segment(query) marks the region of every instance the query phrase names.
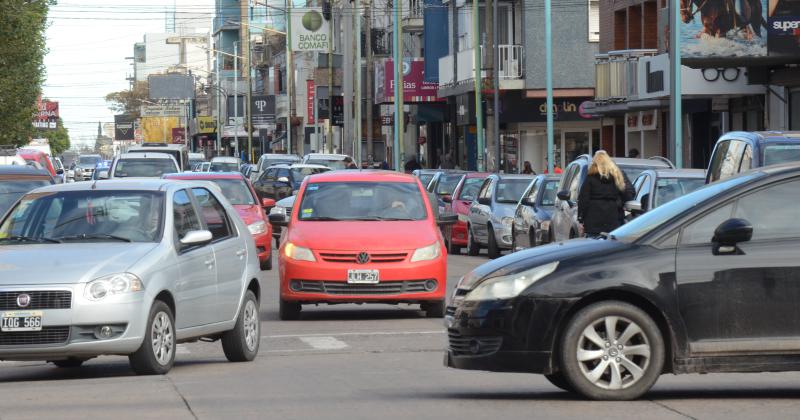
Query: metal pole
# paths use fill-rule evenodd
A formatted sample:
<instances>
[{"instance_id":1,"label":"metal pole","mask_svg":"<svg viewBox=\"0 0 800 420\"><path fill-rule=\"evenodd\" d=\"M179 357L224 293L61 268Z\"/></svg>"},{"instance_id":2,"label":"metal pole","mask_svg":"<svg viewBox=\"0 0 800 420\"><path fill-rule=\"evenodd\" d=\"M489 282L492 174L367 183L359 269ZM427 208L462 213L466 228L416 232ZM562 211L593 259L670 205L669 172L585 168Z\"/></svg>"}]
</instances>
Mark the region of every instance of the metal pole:
<instances>
[{"instance_id":1,"label":"metal pole","mask_svg":"<svg viewBox=\"0 0 800 420\"><path fill-rule=\"evenodd\" d=\"M477 126L476 134L477 138L477 171L484 171L485 159L485 143L483 121L482 98L481 86L482 84L482 73L481 34L479 23L479 4L477 0L473 0L473 33L474 63L475 61L474 72L475 104L475 110Z\"/></svg>"},{"instance_id":2,"label":"metal pole","mask_svg":"<svg viewBox=\"0 0 800 420\"><path fill-rule=\"evenodd\" d=\"M251 74L252 68L250 64L251 52L251 47L248 41L246 72L247 70L247 87L248 87L245 107L246 111L246 126L248 133L248 137L247 154L249 163L253 162L252 133L252 111L251 107L252 89L252 79ZM248 40L249 38L249 28L248 30Z\"/></svg>"},{"instance_id":3,"label":"metal pole","mask_svg":"<svg viewBox=\"0 0 800 420\"><path fill-rule=\"evenodd\" d=\"M365 31L366 51L366 121L367 126L366 133L366 141L367 159L368 165L372 165L374 158L374 150L372 134L373 134L373 97L372 76L373 72L372 65L372 49L371 34L373 10L372 5L368 2L366 6L366 27Z\"/></svg>"},{"instance_id":4,"label":"metal pole","mask_svg":"<svg viewBox=\"0 0 800 420\"><path fill-rule=\"evenodd\" d=\"M220 95L221 91L217 91L216 95L217 99L217 121L215 145L215 154L218 154L220 149L221 143L222 132L221 128L224 127L221 120L222 118L222 103ZM217 57L215 63L215 77L218 89L222 89L220 82L221 81L220 72L219 62L221 58L221 54L217 51Z\"/></svg>"},{"instance_id":5,"label":"metal pole","mask_svg":"<svg viewBox=\"0 0 800 420\"><path fill-rule=\"evenodd\" d=\"M403 172L403 168L400 153L400 148L402 128L401 127L403 117L402 114L403 109L402 102L402 86L401 79L402 73L401 68L402 64L401 43L401 24L400 5L396 0L394 6L393 50L394 72L393 78L394 82L394 106L395 110L394 117L394 140L393 144L394 170Z\"/></svg>"},{"instance_id":6,"label":"metal pole","mask_svg":"<svg viewBox=\"0 0 800 420\"><path fill-rule=\"evenodd\" d=\"M331 8L328 38L329 39L328 48L328 125L326 145L328 153L333 153L333 89L333 27L335 23L334 15L335 15L333 4L333 0L330 0L331 3L330 10Z\"/></svg>"},{"instance_id":7,"label":"metal pole","mask_svg":"<svg viewBox=\"0 0 800 420\"><path fill-rule=\"evenodd\" d=\"M678 169L683 167L683 154L682 137L683 133L682 122L682 104L681 55L680 36L681 20L679 6L679 0L673 0L670 11L671 15L670 45L671 71L672 75L670 85L670 115L672 130L671 134L675 150L675 165Z\"/></svg>"},{"instance_id":8,"label":"metal pole","mask_svg":"<svg viewBox=\"0 0 800 420\"><path fill-rule=\"evenodd\" d=\"M287 98L288 106L286 131L287 145L287 154L292 154L291 142L292 140L291 135L292 101L293 83L294 79L293 74L293 59L291 35L291 8L292 4L291 0L285 0L286 10L286 53L287 85Z\"/></svg>"},{"instance_id":9,"label":"metal pole","mask_svg":"<svg viewBox=\"0 0 800 420\"><path fill-rule=\"evenodd\" d=\"M239 71L238 66L238 41L234 41L233 45L234 47L234 106L234 156L239 158L238 147L238 130L239 126L238 117L238 99L239 95L238 86Z\"/></svg>"},{"instance_id":10,"label":"metal pole","mask_svg":"<svg viewBox=\"0 0 800 420\"><path fill-rule=\"evenodd\" d=\"M493 96L493 128L495 147L495 170L498 174L502 170L501 165L502 158L501 153L501 141L499 132L500 128L499 101L500 76L499 57L500 59L498 20L498 6L499 0L493 0L493 47L494 51L493 56L493 87L494 91Z\"/></svg>"},{"instance_id":11,"label":"metal pole","mask_svg":"<svg viewBox=\"0 0 800 420\"><path fill-rule=\"evenodd\" d=\"M355 0L355 16L354 14L355 24L356 52L355 57L355 75L356 79L355 88L355 132L354 159L359 168L361 167L362 158L361 157L362 127L361 112L362 114L361 87L362 78L361 65L361 4L360 0Z\"/></svg>"},{"instance_id":12,"label":"metal pole","mask_svg":"<svg viewBox=\"0 0 800 420\"><path fill-rule=\"evenodd\" d=\"M547 96L546 100L547 114L547 156L548 166L547 170L550 174L554 173L554 139L553 106L553 93L552 42L551 0L545 0L545 35L546 57L546 86Z\"/></svg>"}]
</instances>

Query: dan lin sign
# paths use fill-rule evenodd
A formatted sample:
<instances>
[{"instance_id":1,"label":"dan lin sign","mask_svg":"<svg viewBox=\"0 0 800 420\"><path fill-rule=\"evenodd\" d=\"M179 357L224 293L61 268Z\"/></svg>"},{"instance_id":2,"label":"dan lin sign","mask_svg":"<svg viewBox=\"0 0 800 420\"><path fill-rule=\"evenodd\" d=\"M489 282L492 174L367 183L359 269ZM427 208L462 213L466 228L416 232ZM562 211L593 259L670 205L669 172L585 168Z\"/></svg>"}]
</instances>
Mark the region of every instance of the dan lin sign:
<instances>
[{"instance_id":1,"label":"dan lin sign","mask_svg":"<svg viewBox=\"0 0 800 420\"><path fill-rule=\"evenodd\" d=\"M293 8L291 12L292 26L292 48L295 52L304 51L327 51L330 43L329 34L329 21L324 19L321 8Z\"/></svg>"}]
</instances>

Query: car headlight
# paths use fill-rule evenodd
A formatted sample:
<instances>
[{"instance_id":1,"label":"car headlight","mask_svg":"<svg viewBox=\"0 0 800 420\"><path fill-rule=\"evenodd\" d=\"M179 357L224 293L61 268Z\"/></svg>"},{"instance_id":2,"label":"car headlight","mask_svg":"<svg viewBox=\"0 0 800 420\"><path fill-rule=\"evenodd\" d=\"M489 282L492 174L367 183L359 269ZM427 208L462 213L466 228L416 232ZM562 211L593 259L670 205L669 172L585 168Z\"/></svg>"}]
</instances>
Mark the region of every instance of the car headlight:
<instances>
[{"instance_id":1,"label":"car headlight","mask_svg":"<svg viewBox=\"0 0 800 420\"><path fill-rule=\"evenodd\" d=\"M298 246L288 241L284 248L284 255L289 258L296 260L303 261L316 262L315 258L312 251L310 249Z\"/></svg>"},{"instance_id":2,"label":"car headlight","mask_svg":"<svg viewBox=\"0 0 800 420\"><path fill-rule=\"evenodd\" d=\"M426 261L435 259L441 256L441 250L440 245L438 242L431 245L424 247L416 249L412 255L411 262Z\"/></svg>"},{"instance_id":3,"label":"car headlight","mask_svg":"<svg viewBox=\"0 0 800 420\"><path fill-rule=\"evenodd\" d=\"M249 230L252 235L256 235L265 233L267 230L267 224L263 221L259 221L252 224L248 225Z\"/></svg>"},{"instance_id":4,"label":"car headlight","mask_svg":"<svg viewBox=\"0 0 800 420\"><path fill-rule=\"evenodd\" d=\"M514 218L510 217L506 216L508 217L504 217L501 219L501 223L504 229L510 231L514 222Z\"/></svg>"},{"instance_id":5,"label":"car headlight","mask_svg":"<svg viewBox=\"0 0 800 420\"><path fill-rule=\"evenodd\" d=\"M515 297L531 285L542 278L552 273L557 267L560 262L554 261L519 273L492 278L479 283L472 291L467 294L465 300L472 301L507 299Z\"/></svg>"},{"instance_id":6,"label":"car headlight","mask_svg":"<svg viewBox=\"0 0 800 420\"><path fill-rule=\"evenodd\" d=\"M271 209L269 214L280 214L285 216L286 214L286 209L285 207L281 207L276 205Z\"/></svg>"},{"instance_id":7,"label":"car headlight","mask_svg":"<svg viewBox=\"0 0 800 420\"><path fill-rule=\"evenodd\" d=\"M88 299L94 301L100 301L108 296L141 291L144 289L141 280L133 274L129 273L119 273L102 277L91 281L86 284L84 296Z\"/></svg>"}]
</instances>

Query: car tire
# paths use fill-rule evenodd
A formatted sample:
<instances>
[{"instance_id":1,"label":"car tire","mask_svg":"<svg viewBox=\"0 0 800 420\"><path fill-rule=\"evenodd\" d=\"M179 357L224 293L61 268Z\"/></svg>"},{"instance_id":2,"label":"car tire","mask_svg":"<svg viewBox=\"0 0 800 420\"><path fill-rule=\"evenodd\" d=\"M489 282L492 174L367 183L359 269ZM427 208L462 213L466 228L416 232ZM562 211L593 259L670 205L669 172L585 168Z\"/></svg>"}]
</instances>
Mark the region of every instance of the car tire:
<instances>
[{"instance_id":1,"label":"car tire","mask_svg":"<svg viewBox=\"0 0 800 420\"><path fill-rule=\"evenodd\" d=\"M129 355L129 362L134 372L140 375L148 375L165 374L173 367L176 350L176 340L174 316L171 310L164 302L156 300L151 307L145 331L145 336L141 345L137 351ZM156 339L160 343L153 343Z\"/></svg>"},{"instance_id":2,"label":"car tire","mask_svg":"<svg viewBox=\"0 0 800 420\"><path fill-rule=\"evenodd\" d=\"M445 313L445 300L440 300L438 301L427 302L422 305L423 309L426 313L426 318L443 318Z\"/></svg>"},{"instance_id":3,"label":"car tire","mask_svg":"<svg viewBox=\"0 0 800 420\"><path fill-rule=\"evenodd\" d=\"M279 302L279 318L282 320L295 320L299 319L300 314L302 307L300 303L287 301L280 299Z\"/></svg>"},{"instance_id":4,"label":"car tire","mask_svg":"<svg viewBox=\"0 0 800 420\"><path fill-rule=\"evenodd\" d=\"M87 359L75 358L67 358L69 359L51 361L56 367L61 368L77 368L81 366Z\"/></svg>"},{"instance_id":5,"label":"car tire","mask_svg":"<svg viewBox=\"0 0 800 420\"><path fill-rule=\"evenodd\" d=\"M244 300L239 312L236 323L233 329L224 333L221 340L224 353L227 359L231 362L241 362L252 361L256 356L258 352L260 343L260 331L259 303L255 295L252 291L248 290L245 295Z\"/></svg>"},{"instance_id":6,"label":"car tire","mask_svg":"<svg viewBox=\"0 0 800 420\"><path fill-rule=\"evenodd\" d=\"M488 233L488 244L487 248L488 252L488 257L491 259L497 259L500 255L500 250L496 241L493 229L491 225L487 225Z\"/></svg>"},{"instance_id":7,"label":"car tire","mask_svg":"<svg viewBox=\"0 0 800 420\"><path fill-rule=\"evenodd\" d=\"M480 245L476 241L472 233L472 229L469 225L467 229L468 231L468 241L467 252L469 256L475 256L479 255L480 251Z\"/></svg>"},{"instance_id":8,"label":"car tire","mask_svg":"<svg viewBox=\"0 0 800 420\"><path fill-rule=\"evenodd\" d=\"M272 260L272 252L270 252L270 253L266 260L260 262L260 268L263 272L264 271L272 270L272 265L273 267Z\"/></svg>"},{"instance_id":9,"label":"car tire","mask_svg":"<svg viewBox=\"0 0 800 420\"><path fill-rule=\"evenodd\" d=\"M649 390L661 374L664 362L665 352L663 337L657 325L649 315L640 309L628 303L617 301L605 301L590 305L580 310L570 321L562 337L559 354L561 370L568 382L576 392L591 400L630 400L638 398Z\"/></svg>"},{"instance_id":10,"label":"car tire","mask_svg":"<svg viewBox=\"0 0 800 420\"><path fill-rule=\"evenodd\" d=\"M562 390L569 392L574 392L574 389L566 379L562 372L558 372L548 375L544 375L547 380L553 385Z\"/></svg>"},{"instance_id":11,"label":"car tire","mask_svg":"<svg viewBox=\"0 0 800 420\"><path fill-rule=\"evenodd\" d=\"M458 245L454 245L451 239L450 246L448 252L448 254L453 255L460 255L462 250L462 247Z\"/></svg>"}]
</instances>

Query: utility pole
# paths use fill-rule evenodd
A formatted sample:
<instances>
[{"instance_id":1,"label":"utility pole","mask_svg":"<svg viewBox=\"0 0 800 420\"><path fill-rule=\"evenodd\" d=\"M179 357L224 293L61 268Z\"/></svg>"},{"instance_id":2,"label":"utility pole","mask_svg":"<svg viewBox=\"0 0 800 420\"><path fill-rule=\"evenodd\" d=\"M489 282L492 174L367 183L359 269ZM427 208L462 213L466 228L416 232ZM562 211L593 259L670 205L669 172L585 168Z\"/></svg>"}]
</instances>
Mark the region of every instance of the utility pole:
<instances>
[{"instance_id":1,"label":"utility pole","mask_svg":"<svg viewBox=\"0 0 800 420\"><path fill-rule=\"evenodd\" d=\"M547 128L547 148L548 174L554 174L554 139L553 106L553 82L552 78L553 74L552 61L553 57L552 52L552 33L551 10L551 0L545 0L545 33L546 67L546 104L547 110L546 114Z\"/></svg>"},{"instance_id":2,"label":"utility pole","mask_svg":"<svg viewBox=\"0 0 800 420\"><path fill-rule=\"evenodd\" d=\"M335 23L334 14L333 0L328 0L330 3L330 18L328 38L329 39L328 48L328 57L327 61L328 67L328 125L326 146L328 153L333 153L333 89L334 91L333 82L334 79L333 74L334 69L333 64L333 28Z\"/></svg>"},{"instance_id":3,"label":"utility pole","mask_svg":"<svg viewBox=\"0 0 800 420\"><path fill-rule=\"evenodd\" d=\"M473 0L473 37L474 59L475 64L474 69L475 104L475 114L477 126L476 134L477 140L477 171L485 171L485 142L483 122L482 95L481 89L482 81L482 61L480 35L481 33L479 25L479 5L477 0Z\"/></svg>"},{"instance_id":4,"label":"utility pole","mask_svg":"<svg viewBox=\"0 0 800 420\"><path fill-rule=\"evenodd\" d=\"M671 24L669 53L671 60L671 76L670 88L671 92L670 97L670 115L672 142L675 148L675 164L677 168L683 168L683 157L682 136L683 132L682 123L682 100L681 57L680 34L681 22L679 6L679 0L674 0L671 2L670 15Z\"/></svg>"},{"instance_id":5,"label":"utility pole","mask_svg":"<svg viewBox=\"0 0 800 420\"><path fill-rule=\"evenodd\" d=\"M247 71L246 77L247 85L247 92L245 108L246 110L246 126L248 133L248 138L247 153L248 161L252 164L253 158L252 154L253 150L252 145L252 112L251 108L252 88L251 70L250 62L251 50L249 42L249 28L248 30L248 46L246 58L246 64L244 67Z\"/></svg>"},{"instance_id":6,"label":"utility pole","mask_svg":"<svg viewBox=\"0 0 800 420\"><path fill-rule=\"evenodd\" d=\"M292 4L291 0L285 0L286 12L286 67L288 75L287 80L287 92L289 101L288 108L286 133L287 139L287 153L292 154L292 122L295 94L294 81L293 57L291 35L291 8Z\"/></svg>"},{"instance_id":7,"label":"utility pole","mask_svg":"<svg viewBox=\"0 0 800 420\"><path fill-rule=\"evenodd\" d=\"M394 96L395 107L394 120L394 145L393 149L394 159L394 169L397 171L403 171L404 157L401 150L403 141L402 141L404 117L403 112L403 83L402 78L403 74L401 70L402 66L402 39L401 35L402 29L402 24L399 0L394 0L394 28L393 32Z\"/></svg>"},{"instance_id":8,"label":"utility pole","mask_svg":"<svg viewBox=\"0 0 800 420\"><path fill-rule=\"evenodd\" d=\"M234 156L239 158L238 145L239 124L238 117L238 100L239 96L238 85L239 74L238 59L239 61L238 52L238 41L234 41L234 111Z\"/></svg>"},{"instance_id":9,"label":"utility pole","mask_svg":"<svg viewBox=\"0 0 800 420\"><path fill-rule=\"evenodd\" d=\"M362 112L361 87L362 80L361 61L361 0L355 0L355 12L354 16L355 22L355 33L354 35L356 43L355 61L355 111L355 140L353 158L360 169L362 160L361 155L362 129L361 110Z\"/></svg>"},{"instance_id":10,"label":"utility pole","mask_svg":"<svg viewBox=\"0 0 800 420\"><path fill-rule=\"evenodd\" d=\"M492 82L492 86L496 89L493 82L498 75L494 63L496 34L495 7L497 1L493 0L486 0L485 5L485 26L487 42L486 43L486 58L487 80ZM499 172L499 156L495 155L495 145L498 140L493 129L495 119L496 109L492 109L492 113L487 113L486 147L487 151L486 156L487 158L485 163L487 171L494 172Z\"/></svg>"},{"instance_id":11,"label":"utility pole","mask_svg":"<svg viewBox=\"0 0 800 420\"><path fill-rule=\"evenodd\" d=\"M493 123L493 132L495 151L495 169L498 173L502 170L501 163L502 159L501 150L501 139L499 130L500 122L500 112L499 99L500 79L501 75L500 73L499 34L499 25L497 24L498 16L498 6L499 0L492 0L493 8L493 40L492 47L493 53L489 56L493 58L493 69L492 73L493 87L493 111L492 115Z\"/></svg>"},{"instance_id":12,"label":"utility pole","mask_svg":"<svg viewBox=\"0 0 800 420\"><path fill-rule=\"evenodd\" d=\"M366 110L367 130L366 135L367 157L368 165L372 165L374 158L373 141L372 137L373 131L373 94L372 79L373 75L372 70L372 42L371 38L372 22L372 17L373 9L371 3L372 0L367 0L365 17L366 17L365 39L366 41L366 70L367 74L366 85Z\"/></svg>"}]
</instances>

